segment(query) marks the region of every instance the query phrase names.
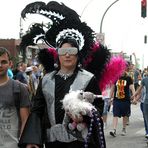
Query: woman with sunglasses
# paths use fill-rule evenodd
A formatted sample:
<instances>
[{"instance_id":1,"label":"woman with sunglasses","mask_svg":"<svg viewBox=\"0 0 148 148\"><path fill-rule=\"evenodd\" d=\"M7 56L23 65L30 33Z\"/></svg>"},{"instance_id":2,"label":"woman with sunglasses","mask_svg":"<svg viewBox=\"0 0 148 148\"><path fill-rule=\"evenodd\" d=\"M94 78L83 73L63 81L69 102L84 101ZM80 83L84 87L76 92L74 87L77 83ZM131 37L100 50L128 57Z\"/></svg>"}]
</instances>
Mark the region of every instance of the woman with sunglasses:
<instances>
[{"instance_id":1,"label":"woman with sunglasses","mask_svg":"<svg viewBox=\"0 0 148 148\"><path fill-rule=\"evenodd\" d=\"M24 19L27 13L38 13L49 18L49 28L43 30L44 26L37 23L32 26L28 31L28 32L22 39L21 46L23 49L31 43L31 45L35 45L40 39L49 46L54 48L54 52L48 52L47 50L40 50L38 57L40 57L40 62L44 66L46 73L40 82L35 96L33 101L33 105L31 113L27 121L26 125L19 142L19 147L32 148L37 148L45 146L47 148L56 148L60 147L69 148L104 148L106 147L103 129L103 122L101 117L104 105L102 98L95 98L101 93L99 84L102 72L106 63L110 57L110 52L103 46L96 43L95 33L86 23L81 21L78 14L73 10L63 4L52 1L47 4L41 2L37 2L29 4L25 7L21 14ZM79 116L75 116L69 111L64 108L63 101L66 98L67 94L71 94L71 92L77 92L81 91L83 92L79 94L83 99L88 98L89 101L84 100L85 104L89 103L92 108L85 114L79 105L74 101L69 105L80 109ZM82 134L81 130L77 128L73 130L69 125L73 126L74 121L78 125L83 122L87 132ZM87 97L83 97L83 93L89 92ZM74 100L76 97L72 95L71 100ZM40 54L44 51L47 51L44 55ZM57 57L55 61L55 56L55 50ZM77 110L73 110L74 113Z\"/></svg>"},{"instance_id":2,"label":"woman with sunglasses","mask_svg":"<svg viewBox=\"0 0 148 148\"><path fill-rule=\"evenodd\" d=\"M41 135L43 134L45 138L45 146L48 147L54 148L62 146L65 148L76 148L74 147L80 148L84 147L85 142L80 140L76 137L69 133L67 131L63 123L65 112L62 106L62 100L67 93L71 90L79 90L88 91L98 95L101 94L95 78L93 74L81 68L80 64L79 51L79 46L75 40L71 38L65 38L60 44L57 48L58 58L58 63L57 61L58 67L52 72L48 73L43 77L42 81L39 85L32 110L32 114L29 119L23 134L20 141L20 145L26 145L27 148L35 147L36 148L41 147L42 143ZM102 114L104 104L102 99L98 97L93 103L100 113ZM97 147L99 142L92 138L91 142L89 142L88 147L93 148ZM38 119L41 124L43 116L47 124L44 124L44 128L36 124ZM37 133L38 129L41 132ZM78 118L77 121L82 120ZM44 129L44 134L43 132Z\"/></svg>"}]
</instances>

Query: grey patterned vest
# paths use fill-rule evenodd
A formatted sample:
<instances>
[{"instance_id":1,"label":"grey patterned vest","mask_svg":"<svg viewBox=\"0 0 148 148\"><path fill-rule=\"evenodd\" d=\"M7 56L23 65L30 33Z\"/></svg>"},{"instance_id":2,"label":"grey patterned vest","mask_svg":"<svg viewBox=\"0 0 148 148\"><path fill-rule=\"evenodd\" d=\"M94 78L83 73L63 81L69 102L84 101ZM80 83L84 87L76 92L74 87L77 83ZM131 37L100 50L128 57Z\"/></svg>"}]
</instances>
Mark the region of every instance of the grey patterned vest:
<instances>
[{"instance_id":1,"label":"grey patterned vest","mask_svg":"<svg viewBox=\"0 0 148 148\"><path fill-rule=\"evenodd\" d=\"M55 108L54 104L55 98L55 81L54 77L55 71L54 71L50 73L45 75L42 81L42 90L47 104L47 108L48 116L51 126L51 128L49 129L47 129L47 141L50 142L50 141L54 141L69 142L76 140L76 138L71 135L72 134L67 133L66 129L64 125L65 124L56 124L55 121L55 111L54 113ZM70 87L70 91L81 90L85 90L86 87L90 81L93 76L93 74L84 70L80 71L79 71L73 83Z\"/></svg>"}]
</instances>

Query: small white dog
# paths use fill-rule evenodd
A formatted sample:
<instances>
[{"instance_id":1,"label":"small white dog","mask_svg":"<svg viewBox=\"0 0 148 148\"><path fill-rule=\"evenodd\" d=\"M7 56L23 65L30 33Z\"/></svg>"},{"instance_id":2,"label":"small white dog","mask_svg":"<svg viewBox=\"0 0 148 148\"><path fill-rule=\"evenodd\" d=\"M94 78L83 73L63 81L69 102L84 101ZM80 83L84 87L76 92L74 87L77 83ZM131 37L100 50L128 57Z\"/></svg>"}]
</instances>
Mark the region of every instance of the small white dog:
<instances>
[{"instance_id":1,"label":"small white dog","mask_svg":"<svg viewBox=\"0 0 148 148\"><path fill-rule=\"evenodd\" d=\"M76 90L78 91L71 91L70 93L66 94L63 100L62 99L63 107L67 115L71 118L73 122L72 122L68 124L68 128L71 130L77 130L81 132L83 138L86 138L88 131L88 129L86 123L83 122L83 116L86 115L90 117L92 116L91 113L92 110L96 110L96 108L91 104L93 103L95 98L100 97L101 97L101 95L97 96L90 92L85 92L81 90Z\"/></svg>"}]
</instances>

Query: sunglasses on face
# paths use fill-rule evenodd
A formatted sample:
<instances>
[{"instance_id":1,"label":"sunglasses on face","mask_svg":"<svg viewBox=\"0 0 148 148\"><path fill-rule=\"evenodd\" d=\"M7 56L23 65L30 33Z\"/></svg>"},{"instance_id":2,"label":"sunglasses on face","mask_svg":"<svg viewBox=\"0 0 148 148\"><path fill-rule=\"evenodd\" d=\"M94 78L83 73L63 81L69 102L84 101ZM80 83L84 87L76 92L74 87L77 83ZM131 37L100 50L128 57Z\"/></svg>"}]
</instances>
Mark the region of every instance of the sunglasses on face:
<instances>
[{"instance_id":1,"label":"sunglasses on face","mask_svg":"<svg viewBox=\"0 0 148 148\"><path fill-rule=\"evenodd\" d=\"M71 48L58 48L58 55L65 55L67 54L72 55L76 55L78 53L78 49L74 47L69 47Z\"/></svg>"}]
</instances>

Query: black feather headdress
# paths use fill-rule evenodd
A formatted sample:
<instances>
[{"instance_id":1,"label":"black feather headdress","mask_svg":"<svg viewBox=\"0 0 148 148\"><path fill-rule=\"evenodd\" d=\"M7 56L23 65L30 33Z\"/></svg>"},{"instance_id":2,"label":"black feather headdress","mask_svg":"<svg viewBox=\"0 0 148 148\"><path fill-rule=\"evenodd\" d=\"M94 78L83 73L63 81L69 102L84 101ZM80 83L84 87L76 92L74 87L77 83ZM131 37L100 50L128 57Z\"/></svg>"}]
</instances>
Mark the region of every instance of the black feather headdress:
<instances>
[{"instance_id":1,"label":"black feather headdress","mask_svg":"<svg viewBox=\"0 0 148 148\"><path fill-rule=\"evenodd\" d=\"M96 38L95 33L86 23L81 21L79 15L73 10L62 3L59 3L54 1L50 1L47 5L43 2L39 1L40 2L35 2L27 5L22 11L21 16L24 20L25 19L27 14L38 14L43 16L49 19L49 21L48 25L44 25L44 23L41 24L37 23L31 26L31 27L28 31L22 38L21 46L24 49L25 46L38 44L38 41L42 40L42 43L46 44L50 47L55 48L59 47L62 42L67 38L71 38L75 40L78 44L79 48L79 54L81 61L82 66L89 71L93 73L94 73L98 80L99 81L101 77L102 71L103 71L105 66L108 62L110 58L110 53L107 48L106 48L102 45L96 46ZM40 60L41 62L47 70L48 64L44 64L49 62L49 67L53 67L49 61L44 60L41 57L45 57L40 55ZM46 53L48 51L44 50L46 57L51 52ZM43 55L43 50L41 55Z\"/></svg>"},{"instance_id":2,"label":"black feather headdress","mask_svg":"<svg viewBox=\"0 0 148 148\"><path fill-rule=\"evenodd\" d=\"M84 22L81 22L79 15L73 10L62 3L59 3L54 1L50 1L47 5L43 2L39 1L39 2L30 3L23 9L21 13L21 16L25 21L27 14L38 14L49 19L49 23L45 25L44 23L38 24L40 23L34 23L29 29L26 33L26 34L22 36L22 40L20 48L23 49L29 45L34 45L38 44L38 41L42 40L42 44L43 43L47 44L49 47L56 48L62 41L62 40L66 38L67 36L72 37L77 40L77 41L80 46L81 54L84 58L88 53L88 51L93 44L94 42L95 34L91 28Z\"/></svg>"},{"instance_id":3,"label":"black feather headdress","mask_svg":"<svg viewBox=\"0 0 148 148\"><path fill-rule=\"evenodd\" d=\"M78 14L72 9L66 6L62 3L59 3L55 1L50 1L47 5L43 2L39 1L40 2L34 2L29 4L22 10L21 15L22 18L25 19L27 14L38 14L48 18L52 20L53 24L56 24L60 22L61 20L66 19L72 20L77 22L78 20L80 23L80 19Z\"/></svg>"}]
</instances>

